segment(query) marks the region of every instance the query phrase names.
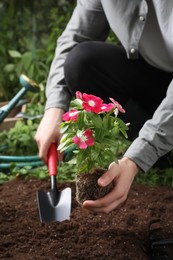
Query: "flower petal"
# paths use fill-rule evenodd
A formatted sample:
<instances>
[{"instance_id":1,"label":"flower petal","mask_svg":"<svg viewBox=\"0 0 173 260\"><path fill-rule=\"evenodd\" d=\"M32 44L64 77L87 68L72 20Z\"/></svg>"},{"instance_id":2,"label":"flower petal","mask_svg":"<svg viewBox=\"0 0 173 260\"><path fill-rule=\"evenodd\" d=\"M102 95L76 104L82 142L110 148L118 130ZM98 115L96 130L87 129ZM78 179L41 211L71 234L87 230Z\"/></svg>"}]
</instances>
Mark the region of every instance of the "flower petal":
<instances>
[{"instance_id":1,"label":"flower petal","mask_svg":"<svg viewBox=\"0 0 173 260\"><path fill-rule=\"evenodd\" d=\"M125 113L125 111L121 105L116 101L112 98L109 98L112 102L113 103L115 108L119 108L118 109L121 113Z\"/></svg>"},{"instance_id":2,"label":"flower petal","mask_svg":"<svg viewBox=\"0 0 173 260\"><path fill-rule=\"evenodd\" d=\"M94 144L94 138L91 137L87 139L86 142L87 146L93 146Z\"/></svg>"},{"instance_id":3,"label":"flower petal","mask_svg":"<svg viewBox=\"0 0 173 260\"><path fill-rule=\"evenodd\" d=\"M83 103L82 105L84 109L85 110L89 112L94 112L98 114L100 111L101 113L101 106L103 102L104 101L100 98L96 96L89 94L89 95L85 93L82 96Z\"/></svg>"},{"instance_id":4,"label":"flower petal","mask_svg":"<svg viewBox=\"0 0 173 260\"><path fill-rule=\"evenodd\" d=\"M80 139L77 135L72 138L73 143L78 144L81 142L81 137Z\"/></svg>"},{"instance_id":5,"label":"flower petal","mask_svg":"<svg viewBox=\"0 0 173 260\"><path fill-rule=\"evenodd\" d=\"M83 134L84 135L88 138L89 137L91 137L93 133L91 129L86 129Z\"/></svg>"},{"instance_id":6,"label":"flower petal","mask_svg":"<svg viewBox=\"0 0 173 260\"><path fill-rule=\"evenodd\" d=\"M68 112L64 113L62 118L63 118L64 121L68 121L72 120L74 123L76 121L78 117L79 111L75 109L73 109Z\"/></svg>"},{"instance_id":7,"label":"flower petal","mask_svg":"<svg viewBox=\"0 0 173 260\"><path fill-rule=\"evenodd\" d=\"M86 149L87 147L87 146L86 142L80 142L79 144L79 148L82 149Z\"/></svg>"},{"instance_id":8,"label":"flower petal","mask_svg":"<svg viewBox=\"0 0 173 260\"><path fill-rule=\"evenodd\" d=\"M105 104L106 103L102 104L101 108L102 112L109 112L114 108L114 104L113 103Z\"/></svg>"},{"instance_id":9,"label":"flower petal","mask_svg":"<svg viewBox=\"0 0 173 260\"><path fill-rule=\"evenodd\" d=\"M82 99L82 93L80 91L76 91L76 98L78 99Z\"/></svg>"}]
</instances>

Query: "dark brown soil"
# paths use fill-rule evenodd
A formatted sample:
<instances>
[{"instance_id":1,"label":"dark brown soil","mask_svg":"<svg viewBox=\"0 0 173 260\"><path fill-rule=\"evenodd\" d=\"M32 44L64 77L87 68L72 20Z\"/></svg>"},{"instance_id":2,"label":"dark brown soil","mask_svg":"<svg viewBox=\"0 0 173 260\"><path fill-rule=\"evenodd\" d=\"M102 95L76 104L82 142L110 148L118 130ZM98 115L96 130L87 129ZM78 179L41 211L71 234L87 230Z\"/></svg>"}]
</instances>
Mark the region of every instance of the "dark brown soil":
<instances>
[{"instance_id":1,"label":"dark brown soil","mask_svg":"<svg viewBox=\"0 0 173 260\"><path fill-rule=\"evenodd\" d=\"M134 184L126 205L117 212L113 212L107 215L97 215L82 208L75 202L75 187L74 183L63 183L58 185L59 190L67 186L71 186L73 191L73 198L71 219L60 222L48 223L50 224L41 223L39 219L36 197L36 191L41 188L45 190L49 190L50 181L41 181L33 179L29 179L28 181L18 180L8 182L0 187L0 259L29 260L29 259L40 260L52 260L57 259L64 260L69 259L80 260L107 260L112 259L117 260L121 259L128 260L152 259L149 250L149 225L150 221L156 218L161 218L160 226L163 230L158 232L157 236L163 236L167 238L173 237L173 189L164 187L151 187ZM172 255L173 251L169 245L170 256L165 259L173 259Z\"/></svg>"},{"instance_id":2,"label":"dark brown soil","mask_svg":"<svg viewBox=\"0 0 173 260\"><path fill-rule=\"evenodd\" d=\"M108 185L105 187L100 187L98 184L98 179L102 176L105 171L104 169L95 169L95 170L93 174L89 173L81 174L77 174L75 179L76 185L76 200L81 206L85 200L95 200L105 196L105 195L111 191L114 186L113 182Z\"/></svg>"}]
</instances>

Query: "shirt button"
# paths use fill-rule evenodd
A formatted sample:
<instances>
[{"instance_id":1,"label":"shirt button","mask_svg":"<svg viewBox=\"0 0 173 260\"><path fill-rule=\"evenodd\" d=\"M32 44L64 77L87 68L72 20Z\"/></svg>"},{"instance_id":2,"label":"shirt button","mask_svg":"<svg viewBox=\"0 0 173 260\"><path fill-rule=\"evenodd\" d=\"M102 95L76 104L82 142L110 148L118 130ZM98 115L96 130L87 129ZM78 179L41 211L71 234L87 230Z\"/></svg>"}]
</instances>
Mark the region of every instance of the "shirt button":
<instances>
[{"instance_id":1,"label":"shirt button","mask_svg":"<svg viewBox=\"0 0 173 260\"><path fill-rule=\"evenodd\" d=\"M141 15L139 17L140 22L141 21L145 21L145 17Z\"/></svg>"},{"instance_id":2,"label":"shirt button","mask_svg":"<svg viewBox=\"0 0 173 260\"><path fill-rule=\"evenodd\" d=\"M131 54L133 54L137 51L133 48L131 48L130 51Z\"/></svg>"}]
</instances>

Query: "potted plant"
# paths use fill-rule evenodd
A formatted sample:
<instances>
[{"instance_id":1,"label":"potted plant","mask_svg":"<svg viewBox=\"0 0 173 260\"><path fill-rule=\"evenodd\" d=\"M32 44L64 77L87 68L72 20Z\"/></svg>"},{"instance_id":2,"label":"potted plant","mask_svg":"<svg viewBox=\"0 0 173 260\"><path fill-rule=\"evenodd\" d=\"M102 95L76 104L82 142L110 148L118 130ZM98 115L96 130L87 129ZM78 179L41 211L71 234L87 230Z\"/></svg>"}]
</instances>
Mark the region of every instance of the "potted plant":
<instances>
[{"instance_id":1,"label":"potted plant","mask_svg":"<svg viewBox=\"0 0 173 260\"><path fill-rule=\"evenodd\" d=\"M119 103L112 98L109 98L111 102L107 104L99 97L77 91L76 94L76 98L71 101L69 111L63 114L63 121L60 126L60 130L62 135L58 149L61 152L71 149L73 150L73 161L76 165L77 170L76 177L76 199L80 205L84 200L89 199L94 200L103 196L109 192L113 187L113 183L107 187L102 188L98 186L97 181L100 176L105 172L108 166L104 163L110 163L115 160L116 154L115 156L116 143L119 139L121 133L126 139L128 127L118 116L119 112L125 113L125 111Z\"/></svg>"}]
</instances>

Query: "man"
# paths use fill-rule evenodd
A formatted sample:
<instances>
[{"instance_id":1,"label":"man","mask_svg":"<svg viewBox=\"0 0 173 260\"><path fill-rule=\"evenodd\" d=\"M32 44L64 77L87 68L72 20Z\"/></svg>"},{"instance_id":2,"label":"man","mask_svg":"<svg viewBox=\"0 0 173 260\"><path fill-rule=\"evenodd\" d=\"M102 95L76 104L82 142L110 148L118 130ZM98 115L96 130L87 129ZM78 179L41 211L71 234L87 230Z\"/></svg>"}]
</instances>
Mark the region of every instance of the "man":
<instances>
[{"instance_id":1,"label":"man","mask_svg":"<svg viewBox=\"0 0 173 260\"><path fill-rule=\"evenodd\" d=\"M76 90L99 96L106 101L112 96L127 110L123 120L131 123L129 135L133 142L122 158L117 164L113 162L106 173L98 180L99 185L104 186L114 180L116 185L113 191L103 198L95 201L85 201L83 207L96 212L103 212L108 213L124 203L134 179L139 170L147 171L163 156L173 149L173 144L173 75L173 31L172 27L173 19L173 0L164 1L160 0L132 0L78 0L77 5L65 30L58 40L55 56L50 71L46 88L47 100L45 113L35 136L38 145L40 158L47 162L47 152L51 142L60 140L58 126L61 121L62 114L69 108L69 103ZM109 44L105 42L109 34L110 28L118 38L120 44Z\"/></svg>"}]
</instances>

